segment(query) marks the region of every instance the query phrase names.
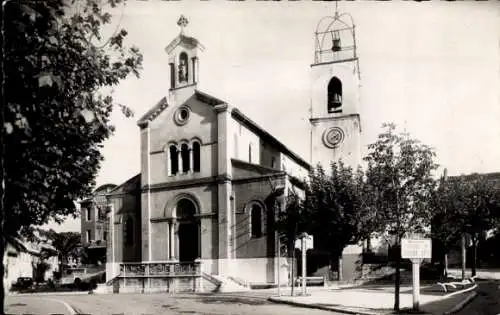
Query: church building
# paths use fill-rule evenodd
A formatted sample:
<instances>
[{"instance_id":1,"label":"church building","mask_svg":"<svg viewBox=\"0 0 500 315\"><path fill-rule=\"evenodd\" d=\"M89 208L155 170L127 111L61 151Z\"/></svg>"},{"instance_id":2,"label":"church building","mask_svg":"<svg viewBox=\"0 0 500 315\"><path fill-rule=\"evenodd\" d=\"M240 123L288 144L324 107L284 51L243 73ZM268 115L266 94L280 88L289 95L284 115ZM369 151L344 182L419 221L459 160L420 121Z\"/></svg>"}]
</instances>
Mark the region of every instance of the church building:
<instances>
[{"instance_id":1,"label":"church building","mask_svg":"<svg viewBox=\"0 0 500 315\"><path fill-rule=\"evenodd\" d=\"M203 290L217 282L231 281L239 285L288 282L290 265L279 249L275 224L278 212L284 208L287 192L291 189L301 193L312 165L320 164L327 166L334 160L343 159L346 164L356 167L359 162L360 121L358 111L359 78L353 26L347 27L338 14L320 21L316 35L315 61L311 66L312 99L311 104L311 154L309 162L299 156L232 104L197 89L201 59L198 53L204 49L198 40L183 33L188 20L182 15L178 22L182 32L164 48L171 68L168 94L138 120L141 143L141 173L116 188L108 195L110 234L107 250L107 280L119 279L120 293L125 288L135 291L158 291Z\"/></svg>"}]
</instances>

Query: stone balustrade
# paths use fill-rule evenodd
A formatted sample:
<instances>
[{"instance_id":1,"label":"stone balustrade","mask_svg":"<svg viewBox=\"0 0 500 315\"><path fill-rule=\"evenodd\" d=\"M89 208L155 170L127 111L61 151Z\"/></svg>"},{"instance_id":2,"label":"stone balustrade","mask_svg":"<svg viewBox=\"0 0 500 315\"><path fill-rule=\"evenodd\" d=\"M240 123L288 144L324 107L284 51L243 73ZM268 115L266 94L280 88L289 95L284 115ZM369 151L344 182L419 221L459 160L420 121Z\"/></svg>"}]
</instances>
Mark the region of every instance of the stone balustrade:
<instances>
[{"instance_id":1,"label":"stone balustrade","mask_svg":"<svg viewBox=\"0 0 500 315\"><path fill-rule=\"evenodd\" d=\"M173 261L167 261L165 262L152 262L130 263L120 263L120 276L125 277L153 277L158 276L163 277L168 276L172 277L181 276L201 276L201 262L197 261L190 263L184 263Z\"/></svg>"},{"instance_id":2,"label":"stone balustrade","mask_svg":"<svg viewBox=\"0 0 500 315\"><path fill-rule=\"evenodd\" d=\"M113 292L185 292L202 291L202 274L201 261L196 261L192 263L183 263L176 261L165 261L163 262L120 263L120 273L115 279Z\"/></svg>"}]
</instances>

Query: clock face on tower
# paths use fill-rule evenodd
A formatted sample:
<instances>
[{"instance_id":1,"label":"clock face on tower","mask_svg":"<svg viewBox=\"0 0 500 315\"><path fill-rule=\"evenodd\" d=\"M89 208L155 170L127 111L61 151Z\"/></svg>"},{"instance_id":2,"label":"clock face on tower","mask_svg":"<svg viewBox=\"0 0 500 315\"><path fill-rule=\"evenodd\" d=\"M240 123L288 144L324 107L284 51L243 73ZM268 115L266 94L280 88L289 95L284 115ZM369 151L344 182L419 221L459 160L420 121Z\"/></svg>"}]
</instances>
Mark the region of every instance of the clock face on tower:
<instances>
[{"instance_id":1,"label":"clock face on tower","mask_svg":"<svg viewBox=\"0 0 500 315\"><path fill-rule=\"evenodd\" d=\"M330 148L334 148L338 146L344 139L344 133L342 129L338 127L332 127L334 128L327 129L323 134L323 141L325 145L326 146Z\"/></svg>"}]
</instances>

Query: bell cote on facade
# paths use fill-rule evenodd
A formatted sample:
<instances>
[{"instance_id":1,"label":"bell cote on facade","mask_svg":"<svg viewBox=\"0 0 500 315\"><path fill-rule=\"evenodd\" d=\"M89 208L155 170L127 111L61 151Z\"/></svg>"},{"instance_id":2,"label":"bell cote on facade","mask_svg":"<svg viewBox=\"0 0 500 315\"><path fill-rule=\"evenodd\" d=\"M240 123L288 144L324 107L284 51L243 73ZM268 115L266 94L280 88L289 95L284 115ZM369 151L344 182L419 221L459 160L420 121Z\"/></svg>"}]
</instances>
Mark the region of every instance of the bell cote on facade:
<instances>
[{"instance_id":1,"label":"bell cote on facade","mask_svg":"<svg viewBox=\"0 0 500 315\"><path fill-rule=\"evenodd\" d=\"M340 14L336 11L334 16L326 16L319 21L315 33L315 43L314 62L311 66L311 92L312 90L311 114L312 118L331 117L335 117L358 113L359 95L359 63L357 53L355 30L355 26L352 17L347 13Z\"/></svg>"},{"instance_id":2,"label":"bell cote on facade","mask_svg":"<svg viewBox=\"0 0 500 315\"><path fill-rule=\"evenodd\" d=\"M165 50L168 56L170 75L170 83L169 90L172 91L197 85L198 80L198 73L199 68L197 52L204 49L197 39L184 35L184 28L188 25L188 21L182 14L177 23L181 30L179 35L166 46Z\"/></svg>"}]
</instances>

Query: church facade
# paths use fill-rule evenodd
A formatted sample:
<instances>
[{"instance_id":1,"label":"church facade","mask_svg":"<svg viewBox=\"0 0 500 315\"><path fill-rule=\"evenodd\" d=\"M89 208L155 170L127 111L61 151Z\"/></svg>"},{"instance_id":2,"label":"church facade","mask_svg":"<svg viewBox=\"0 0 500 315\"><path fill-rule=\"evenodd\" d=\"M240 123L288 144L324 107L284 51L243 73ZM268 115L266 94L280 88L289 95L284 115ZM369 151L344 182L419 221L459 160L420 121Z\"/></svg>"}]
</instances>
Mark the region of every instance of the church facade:
<instances>
[{"instance_id":1,"label":"church facade","mask_svg":"<svg viewBox=\"0 0 500 315\"><path fill-rule=\"evenodd\" d=\"M157 264L198 264L201 273L207 276L226 276L245 283L277 283L279 278L288 282L289 262L278 249L278 239L275 227L278 212L284 208L286 194L291 188L301 193L311 165L321 164L327 167L332 160L342 159L354 167L359 163L359 140L361 130L358 109L357 57L338 60L325 57L320 46L312 68L311 135L311 156L309 162L303 159L234 106L197 88L200 60L198 54L203 47L197 39L184 35L183 29L187 22L183 17L178 21L183 30L165 49L170 65L170 87L168 93L138 121L141 138L141 172L112 191L108 196L109 205L110 242L107 249L107 279L123 276L124 265ZM334 32L328 27L325 32Z\"/></svg>"}]
</instances>

